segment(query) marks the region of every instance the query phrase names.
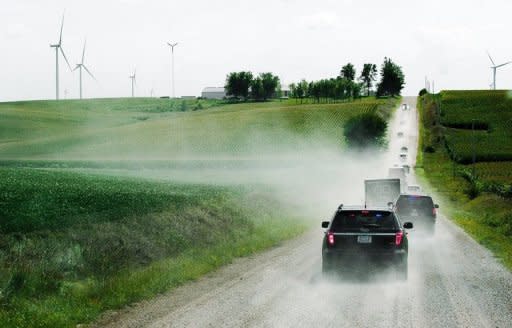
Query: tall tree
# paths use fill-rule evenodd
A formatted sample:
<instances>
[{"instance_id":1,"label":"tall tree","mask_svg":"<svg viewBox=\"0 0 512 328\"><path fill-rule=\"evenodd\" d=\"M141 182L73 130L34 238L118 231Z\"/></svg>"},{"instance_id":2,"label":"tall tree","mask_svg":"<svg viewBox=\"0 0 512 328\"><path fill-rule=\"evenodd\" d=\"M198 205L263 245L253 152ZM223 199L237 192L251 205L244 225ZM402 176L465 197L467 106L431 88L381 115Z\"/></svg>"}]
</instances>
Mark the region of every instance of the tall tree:
<instances>
[{"instance_id":1,"label":"tall tree","mask_svg":"<svg viewBox=\"0 0 512 328\"><path fill-rule=\"evenodd\" d=\"M232 72L227 75L225 85L226 95L231 96L238 97L237 82L238 77L238 73L236 72Z\"/></svg>"},{"instance_id":2,"label":"tall tree","mask_svg":"<svg viewBox=\"0 0 512 328\"><path fill-rule=\"evenodd\" d=\"M298 98L297 91L297 87L295 83L291 83L289 86L290 92L290 97L294 98Z\"/></svg>"},{"instance_id":3,"label":"tall tree","mask_svg":"<svg viewBox=\"0 0 512 328\"><path fill-rule=\"evenodd\" d=\"M361 73L361 75L359 79L365 84L367 91L367 95L369 96L370 95L370 91L373 83L376 79L377 71L377 67L375 64L367 63L363 65L363 69Z\"/></svg>"},{"instance_id":4,"label":"tall tree","mask_svg":"<svg viewBox=\"0 0 512 328\"><path fill-rule=\"evenodd\" d=\"M377 96L396 96L400 95L405 83L405 79L401 67L396 64L389 58L385 57L384 61L381 67L381 79L377 87Z\"/></svg>"},{"instance_id":5,"label":"tall tree","mask_svg":"<svg viewBox=\"0 0 512 328\"><path fill-rule=\"evenodd\" d=\"M273 97L279 84L279 77L275 76L271 73L267 72L268 73L261 73L259 77L261 79L263 92L263 99L266 100Z\"/></svg>"},{"instance_id":6,"label":"tall tree","mask_svg":"<svg viewBox=\"0 0 512 328\"><path fill-rule=\"evenodd\" d=\"M302 104L302 99L307 96L309 95L308 86L309 88L308 82L304 79L302 79L296 86L295 90L296 94L296 97L300 98Z\"/></svg>"},{"instance_id":7,"label":"tall tree","mask_svg":"<svg viewBox=\"0 0 512 328\"><path fill-rule=\"evenodd\" d=\"M249 92L249 87L253 78L252 73L248 71L243 71L239 72L235 72L229 73L226 79L225 90L226 88L226 94L231 96L244 98L244 100L248 98Z\"/></svg>"},{"instance_id":8,"label":"tall tree","mask_svg":"<svg viewBox=\"0 0 512 328\"><path fill-rule=\"evenodd\" d=\"M263 83L262 78L259 76L251 80L250 84L251 96L254 100L265 100Z\"/></svg>"},{"instance_id":9,"label":"tall tree","mask_svg":"<svg viewBox=\"0 0 512 328\"><path fill-rule=\"evenodd\" d=\"M349 80L352 81L355 79L356 72L354 66L350 63L349 63L342 67L340 74L341 77Z\"/></svg>"}]
</instances>

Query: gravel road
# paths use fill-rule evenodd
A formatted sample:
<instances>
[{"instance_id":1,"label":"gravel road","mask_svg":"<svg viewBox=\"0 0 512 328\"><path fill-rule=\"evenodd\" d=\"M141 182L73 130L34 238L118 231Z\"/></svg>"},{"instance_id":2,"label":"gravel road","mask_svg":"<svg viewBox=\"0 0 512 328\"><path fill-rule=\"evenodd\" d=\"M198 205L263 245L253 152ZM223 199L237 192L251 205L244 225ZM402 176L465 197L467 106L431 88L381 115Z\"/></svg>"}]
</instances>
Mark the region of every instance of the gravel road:
<instances>
[{"instance_id":1,"label":"gravel road","mask_svg":"<svg viewBox=\"0 0 512 328\"><path fill-rule=\"evenodd\" d=\"M288 242L267 252L241 259L197 281L183 286L157 298L105 316L96 326L117 327L150 327L154 328L175 327L504 327L512 327L512 275L494 258L492 254L474 241L459 228L440 214L437 224L436 236L427 239L415 235L414 231L410 232L409 277L408 282L397 282L387 273L359 281L325 280L320 275L322 230L318 219L318 228L297 239ZM397 164L400 146L407 144L410 150L409 163L414 159L417 140L417 117L415 107L415 96L403 100L411 106L409 111L398 110L392 122L393 137L390 146L390 157L395 157ZM396 131L404 131L404 138L396 137Z\"/></svg>"}]
</instances>

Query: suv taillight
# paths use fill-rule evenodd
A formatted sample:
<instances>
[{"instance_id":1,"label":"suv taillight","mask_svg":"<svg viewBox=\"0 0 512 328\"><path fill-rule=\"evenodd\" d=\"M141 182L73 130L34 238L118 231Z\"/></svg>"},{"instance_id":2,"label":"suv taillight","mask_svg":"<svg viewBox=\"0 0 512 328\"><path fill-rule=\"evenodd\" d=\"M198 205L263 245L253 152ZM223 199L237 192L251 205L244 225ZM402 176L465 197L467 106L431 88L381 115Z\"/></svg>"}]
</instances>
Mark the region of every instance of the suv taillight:
<instances>
[{"instance_id":1,"label":"suv taillight","mask_svg":"<svg viewBox=\"0 0 512 328\"><path fill-rule=\"evenodd\" d=\"M403 233L404 235L403 231L398 231L400 232L396 232L395 237L395 245L398 246L401 244L403 237Z\"/></svg>"},{"instance_id":2,"label":"suv taillight","mask_svg":"<svg viewBox=\"0 0 512 328\"><path fill-rule=\"evenodd\" d=\"M327 241L329 246L333 246L335 242L334 234L332 232L328 232L327 237Z\"/></svg>"},{"instance_id":3,"label":"suv taillight","mask_svg":"<svg viewBox=\"0 0 512 328\"><path fill-rule=\"evenodd\" d=\"M435 218L437 213L437 212L435 207L433 207L432 210L432 214Z\"/></svg>"}]
</instances>

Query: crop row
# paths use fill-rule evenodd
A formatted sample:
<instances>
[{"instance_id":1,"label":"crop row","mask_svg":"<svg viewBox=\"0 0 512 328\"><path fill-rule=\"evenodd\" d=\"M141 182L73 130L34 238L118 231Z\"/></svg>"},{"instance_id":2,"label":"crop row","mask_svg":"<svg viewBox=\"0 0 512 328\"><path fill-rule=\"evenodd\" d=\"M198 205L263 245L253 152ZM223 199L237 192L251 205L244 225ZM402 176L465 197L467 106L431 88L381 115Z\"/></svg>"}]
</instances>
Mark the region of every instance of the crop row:
<instances>
[{"instance_id":1,"label":"crop row","mask_svg":"<svg viewBox=\"0 0 512 328\"><path fill-rule=\"evenodd\" d=\"M486 125L488 129L501 131L499 132L511 134L512 120L512 94L502 91L443 91L441 94L442 102L440 107L441 123L446 126L454 126L464 124L466 128L470 128L474 121L477 129L481 129L482 124Z\"/></svg>"},{"instance_id":2,"label":"crop row","mask_svg":"<svg viewBox=\"0 0 512 328\"><path fill-rule=\"evenodd\" d=\"M479 179L483 181L490 182L496 182L505 184L512 185L512 162L510 161L508 162L483 162L475 164L475 172Z\"/></svg>"},{"instance_id":3,"label":"crop row","mask_svg":"<svg viewBox=\"0 0 512 328\"><path fill-rule=\"evenodd\" d=\"M444 132L446 144L452 158L460 163L471 163L474 155L476 161L507 161L512 160L512 96L509 92L485 90L481 91L442 91L439 112L442 124L447 128Z\"/></svg>"},{"instance_id":4,"label":"crop row","mask_svg":"<svg viewBox=\"0 0 512 328\"><path fill-rule=\"evenodd\" d=\"M446 144L452 158L458 162L466 164L472 162L473 154L475 155L475 160L479 162L484 161L508 161L512 160L512 137L495 133L491 133L483 131L475 131L460 129L446 129L445 134Z\"/></svg>"},{"instance_id":5,"label":"crop row","mask_svg":"<svg viewBox=\"0 0 512 328\"><path fill-rule=\"evenodd\" d=\"M200 156L220 154L238 155L259 152L279 152L300 149L301 145L319 138L331 140L338 144L342 144L343 136L342 131L343 123L354 115L379 110L381 101L361 101L361 102L315 105L294 105L290 102L262 104L238 104L228 105L212 110L169 116L155 117L143 122L128 124L113 120L111 127L100 129L84 127L67 129L59 132L57 124L41 128L39 134L45 137L27 137L17 134L14 139L21 139L20 142L0 144L0 154L5 158L63 158L67 159L90 158L105 158L109 159L124 158L175 158L183 154ZM3 137L9 140L9 134ZM23 121L21 116L18 121Z\"/></svg>"},{"instance_id":6,"label":"crop row","mask_svg":"<svg viewBox=\"0 0 512 328\"><path fill-rule=\"evenodd\" d=\"M78 174L56 171L13 168L0 168L0 216L3 220L0 224L0 233L25 233L35 231L61 229L78 224L116 221L130 215L140 215L161 210L170 206L176 209L189 204L194 195L201 195L206 198L214 197L216 190L204 187L200 188L189 186L173 186L166 183L147 182L143 180L115 177ZM185 193L192 197L184 197Z\"/></svg>"}]
</instances>

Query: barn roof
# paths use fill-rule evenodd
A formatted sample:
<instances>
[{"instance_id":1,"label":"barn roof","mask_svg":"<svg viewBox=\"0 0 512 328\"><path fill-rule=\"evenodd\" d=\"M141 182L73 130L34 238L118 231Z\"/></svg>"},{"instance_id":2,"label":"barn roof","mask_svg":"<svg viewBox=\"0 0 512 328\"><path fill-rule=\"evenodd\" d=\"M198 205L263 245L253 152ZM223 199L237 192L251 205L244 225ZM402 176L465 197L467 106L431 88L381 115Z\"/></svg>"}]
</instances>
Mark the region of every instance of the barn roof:
<instances>
[{"instance_id":1,"label":"barn roof","mask_svg":"<svg viewBox=\"0 0 512 328\"><path fill-rule=\"evenodd\" d=\"M225 92L225 88L223 87L206 87L201 91L204 92Z\"/></svg>"}]
</instances>

